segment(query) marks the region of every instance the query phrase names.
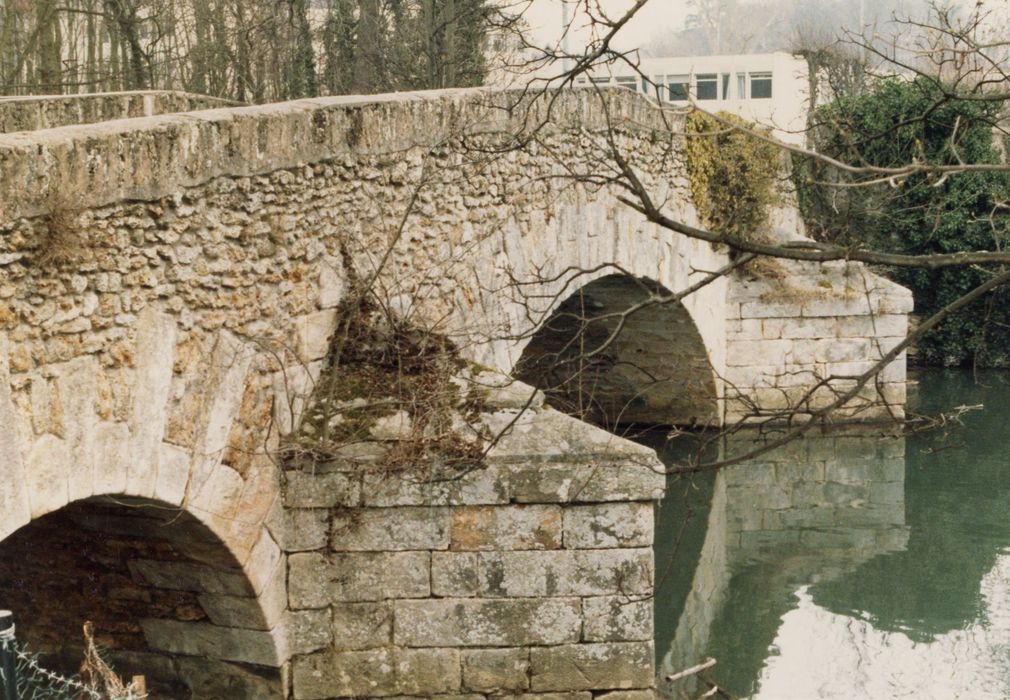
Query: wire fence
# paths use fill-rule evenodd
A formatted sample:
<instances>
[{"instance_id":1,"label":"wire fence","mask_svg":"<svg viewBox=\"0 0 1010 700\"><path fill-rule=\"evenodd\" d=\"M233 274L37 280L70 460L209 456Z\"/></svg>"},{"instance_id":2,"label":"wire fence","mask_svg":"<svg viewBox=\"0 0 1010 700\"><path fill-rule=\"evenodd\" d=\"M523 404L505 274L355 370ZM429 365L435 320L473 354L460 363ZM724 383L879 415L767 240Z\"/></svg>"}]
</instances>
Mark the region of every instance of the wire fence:
<instances>
[{"instance_id":1,"label":"wire fence","mask_svg":"<svg viewBox=\"0 0 1010 700\"><path fill-rule=\"evenodd\" d=\"M84 625L86 649L81 675L66 676L41 666L39 655L31 652L18 642L12 612L0 610L0 697L4 700L142 700L147 697L142 681L135 680L128 685L124 684L102 658L95 644L90 622Z\"/></svg>"}]
</instances>

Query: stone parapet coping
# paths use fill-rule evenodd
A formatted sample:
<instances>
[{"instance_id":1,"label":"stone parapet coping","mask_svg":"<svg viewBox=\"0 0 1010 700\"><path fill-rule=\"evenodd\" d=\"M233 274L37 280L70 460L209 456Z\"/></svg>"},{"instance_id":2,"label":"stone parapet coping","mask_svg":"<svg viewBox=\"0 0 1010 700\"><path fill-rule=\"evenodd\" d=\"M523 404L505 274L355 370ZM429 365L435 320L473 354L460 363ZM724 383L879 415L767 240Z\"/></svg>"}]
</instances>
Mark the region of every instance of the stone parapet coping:
<instances>
[{"instance_id":1,"label":"stone parapet coping","mask_svg":"<svg viewBox=\"0 0 1010 700\"><path fill-rule=\"evenodd\" d=\"M361 96L339 96L246 107L207 110L0 135L0 221L40 215L51 209L54 195L83 209L125 200L155 200L221 176L251 176L338 158L343 154L386 154L391 158L408 149L439 144L465 134L519 134L548 119L561 128L604 130L610 123L633 128L668 129L662 111L643 97L619 88L604 91L572 90L541 94L529 110L519 105L522 93L478 88Z\"/></svg>"}]
</instances>

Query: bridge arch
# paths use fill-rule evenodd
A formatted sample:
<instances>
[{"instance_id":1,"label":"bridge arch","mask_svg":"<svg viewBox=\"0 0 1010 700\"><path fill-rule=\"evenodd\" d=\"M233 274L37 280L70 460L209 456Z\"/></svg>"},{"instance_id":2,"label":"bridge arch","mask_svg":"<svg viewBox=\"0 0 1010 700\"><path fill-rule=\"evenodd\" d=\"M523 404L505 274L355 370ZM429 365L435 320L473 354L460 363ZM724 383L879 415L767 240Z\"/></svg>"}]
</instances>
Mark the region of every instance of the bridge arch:
<instances>
[{"instance_id":1,"label":"bridge arch","mask_svg":"<svg viewBox=\"0 0 1010 700\"><path fill-rule=\"evenodd\" d=\"M31 521L0 542L0 591L4 592L3 605L15 612L19 641L31 651L43 654L43 666L68 674L76 673L83 658L82 624L92 621L97 642L117 673L126 676L145 675L149 692L164 698L278 697L281 693L282 644L274 632L284 608L283 571L266 582L254 581L226 543L190 512L166 502L143 498L99 496L74 502Z\"/></svg>"},{"instance_id":2,"label":"bridge arch","mask_svg":"<svg viewBox=\"0 0 1010 700\"><path fill-rule=\"evenodd\" d=\"M671 292L653 279L622 274L611 274L590 281L562 301L530 339L514 369L515 377L543 389L556 407L608 427L635 424L694 426L718 426L720 418L716 376L701 334L688 309L679 301L670 301Z\"/></svg>"}]
</instances>

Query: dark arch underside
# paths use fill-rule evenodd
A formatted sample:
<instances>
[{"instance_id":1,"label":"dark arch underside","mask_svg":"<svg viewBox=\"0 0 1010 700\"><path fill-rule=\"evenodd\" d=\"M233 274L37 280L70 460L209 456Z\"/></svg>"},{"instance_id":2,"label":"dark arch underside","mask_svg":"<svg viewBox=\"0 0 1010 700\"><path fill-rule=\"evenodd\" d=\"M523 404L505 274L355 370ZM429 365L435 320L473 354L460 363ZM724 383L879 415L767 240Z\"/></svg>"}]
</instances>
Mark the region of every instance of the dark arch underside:
<instances>
[{"instance_id":1,"label":"dark arch underside","mask_svg":"<svg viewBox=\"0 0 1010 700\"><path fill-rule=\"evenodd\" d=\"M530 340L513 372L518 379L543 389L554 407L607 427L635 424L693 426L718 425L719 419L715 379L703 340L687 309L679 302L643 304L651 299L671 294L655 281L623 275L610 275L591 282L564 300Z\"/></svg>"},{"instance_id":2,"label":"dark arch underside","mask_svg":"<svg viewBox=\"0 0 1010 700\"><path fill-rule=\"evenodd\" d=\"M219 624L239 639L247 627L265 628L262 620L250 620L249 610L259 609L255 594L241 567L223 542L193 516L154 501L102 497L79 501L33 521L0 543L0 607L14 611L19 643L39 656L43 666L67 675L77 673L83 657L82 624L93 622L96 641L116 673L128 679L134 674L146 676L150 698L264 698L281 696L279 670L255 664L217 660L196 654L169 653L151 644L152 633L162 637L191 623L203 630Z\"/></svg>"}]
</instances>

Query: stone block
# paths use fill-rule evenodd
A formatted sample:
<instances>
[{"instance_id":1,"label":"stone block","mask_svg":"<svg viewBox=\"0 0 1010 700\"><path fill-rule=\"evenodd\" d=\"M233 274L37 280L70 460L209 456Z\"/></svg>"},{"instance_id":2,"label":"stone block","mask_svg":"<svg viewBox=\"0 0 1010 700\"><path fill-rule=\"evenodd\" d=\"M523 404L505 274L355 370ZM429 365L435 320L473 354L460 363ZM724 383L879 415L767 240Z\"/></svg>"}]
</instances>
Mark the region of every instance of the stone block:
<instances>
[{"instance_id":1,"label":"stone block","mask_svg":"<svg viewBox=\"0 0 1010 700\"><path fill-rule=\"evenodd\" d=\"M280 678L274 677L266 677L262 674L235 664L205 658L183 657L175 660L179 670L178 674L190 690L193 698L240 698L244 700L274 700L284 695ZM138 666L137 671L143 675L145 666Z\"/></svg>"},{"instance_id":2,"label":"stone block","mask_svg":"<svg viewBox=\"0 0 1010 700\"><path fill-rule=\"evenodd\" d=\"M461 676L460 651L453 649L399 649L394 652L397 678L397 691L408 695L423 696L438 693L458 692L461 688Z\"/></svg>"},{"instance_id":3,"label":"stone block","mask_svg":"<svg viewBox=\"0 0 1010 700\"><path fill-rule=\"evenodd\" d=\"M592 700L593 696L590 692L571 692L565 693L531 693L509 694L494 694L492 697L496 700Z\"/></svg>"},{"instance_id":4,"label":"stone block","mask_svg":"<svg viewBox=\"0 0 1010 700\"><path fill-rule=\"evenodd\" d=\"M336 328L337 320L337 310L330 308L300 317L296 321L296 346L299 357L303 362L312 362L326 357L329 351L331 338Z\"/></svg>"},{"instance_id":5,"label":"stone block","mask_svg":"<svg viewBox=\"0 0 1010 700\"><path fill-rule=\"evenodd\" d=\"M464 507L452 510L451 549L458 550L558 549L562 544L562 509L558 506L530 506L513 505L505 506Z\"/></svg>"},{"instance_id":6,"label":"stone block","mask_svg":"<svg viewBox=\"0 0 1010 700\"><path fill-rule=\"evenodd\" d=\"M100 371L97 359L91 355L73 359L62 367L57 382L60 403L64 418L64 439L75 458L65 466L70 472L68 483L70 501L77 501L94 495L96 443L98 416L96 412L97 392L97 378Z\"/></svg>"},{"instance_id":7,"label":"stone block","mask_svg":"<svg viewBox=\"0 0 1010 700\"><path fill-rule=\"evenodd\" d=\"M331 647L333 641L332 634L331 611L325 608L320 609L288 611L285 627L285 641L287 654L294 656L308 654Z\"/></svg>"},{"instance_id":8,"label":"stone block","mask_svg":"<svg viewBox=\"0 0 1010 700\"><path fill-rule=\"evenodd\" d=\"M326 546L329 534L329 511L321 508L284 508L281 516L282 524L275 536L279 537L279 543L282 549L287 552L293 552L317 550Z\"/></svg>"},{"instance_id":9,"label":"stone block","mask_svg":"<svg viewBox=\"0 0 1010 700\"><path fill-rule=\"evenodd\" d=\"M249 370L254 352L244 341L228 331L220 330L214 336L213 349L202 373L199 386L194 388L194 398L199 398L198 412L189 416L192 425L194 461L191 492L198 493L202 490L205 482L215 471L228 447L232 425L242 405L246 390Z\"/></svg>"},{"instance_id":10,"label":"stone block","mask_svg":"<svg viewBox=\"0 0 1010 700\"><path fill-rule=\"evenodd\" d=\"M286 470L284 474L284 497L285 505L291 508L329 508L341 506L352 507L357 506L360 500L361 488L357 475L334 471L321 472L313 472L301 470Z\"/></svg>"},{"instance_id":11,"label":"stone block","mask_svg":"<svg viewBox=\"0 0 1010 700\"><path fill-rule=\"evenodd\" d=\"M132 392L132 400L128 421L131 438L131 455L128 479L128 492L132 495L153 496L156 488L157 468L161 443L164 436L173 370L176 338L176 322L171 316L157 312L153 307L148 307L138 316L135 355L136 372Z\"/></svg>"},{"instance_id":12,"label":"stone block","mask_svg":"<svg viewBox=\"0 0 1010 700\"><path fill-rule=\"evenodd\" d=\"M488 552L478 554L450 552L433 559L433 585L448 595L495 597L598 596L623 593L633 595L651 593L653 573L651 548L633 549L530 551Z\"/></svg>"},{"instance_id":13,"label":"stone block","mask_svg":"<svg viewBox=\"0 0 1010 700\"><path fill-rule=\"evenodd\" d=\"M652 545L654 529L654 505L650 502L645 503L618 503L567 507L564 512L564 547L569 548L587 549L604 548L623 548L646 547Z\"/></svg>"},{"instance_id":14,"label":"stone block","mask_svg":"<svg viewBox=\"0 0 1010 700\"><path fill-rule=\"evenodd\" d=\"M297 658L293 661L292 670L294 700L320 700L337 697L363 697L390 696L399 694L427 696L460 691L461 677L458 651L450 649L385 649L364 651L322 652Z\"/></svg>"},{"instance_id":15,"label":"stone block","mask_svg":"<svg viewBox=\"0 0 1010 700\"><path fill-rule=\"evenodd\" d=\"M367 602L363 603L337 603L332 606L332 634L334 647L338 650L354 650L374 648L390 644L392 639L393 611L390 602Z\"/></svg>"},{"instance_id":16,"label":"stone block","mask_svg":"<svg viewBox=\"0 0 1010 700\"><path fill-rule=\"evenodd\" d=\"M206 565L183 562L144 560L129 560L128 565L134 578L157 588L162 588L220 595L251 597L256 594L248 578L239 570L220 569Z\"/></svg>"},{"instance_id":17,"label":"stone block","mask_svg":"<svg viewBox=\"0 0 1010 700\"><path fill-rule=\"evenodd\" d=\"M534 691L552 691L638 689L651 687L655 676L652 642L623 642L613 643L568 645L531 649L531 686Z\"/></svg>"},{"instance_id":18,"label":"stone block","mask_svg":"<svg viewBox=\"0 0 1010 700\"><path fill-rule=\"evenodd\" d=\"M666 483L664 468L660 463L649 460L601 460L594 463L580 464L559 464L555 463L516 465L511 467L510 488L513 501L517 503L577 503L644 501L660 499L665 491Z\"/></svg>"},{"instance_id":19,"label":"stone block","mask_svg":"<svg viewBox=\"0 0 1010 700\"><path fill-rule=\"evenodd\" d=\"M325 256L320 260L318 281L319 289L319 305L321 309L330 309L338 306L344 295L346 274L342 261L335 257Z\"/></svg>"},{"instance_id":20,"label":"stone block","mask_svg":"<svg viewBox=\"0 0 1010 700\"><path fill-rule=\"evenodd\" d=\"M155 490L155 497L160 500L173 505L181 505L186 494L192 460L192 455L186 450L177 446L162 442L159 449L159 460ZM101 454L105 455L107 459L116 459L119 455L111 452L121 443L115 442L106 442L100 432L99 444ZM110 429L121 424L111 424ZM119 436L114 436L112 440L117 440Z\"/></svg>"},{"instance_id":21,"label":"stone block","mask_svg":"<svg viewBox=\"0 0 1010 700\"><path fill-rule=\"evenodd\" d=\"M45 434L37 438L31 448L25 461L25 474L32 519L60 509L69 502L68 479L65 466L71 462L71 455L65 441L53 435Z\"/></svg>"},{"instance_id":22,"label":"stone block","mask_svg":"<svg viewBox=\"0 0 1010 700\"><path fill-rule=\"evenodd\" d=\"M442 507L398 507L361 509L335 515L331 518L330 546L333 551L443 550L448 548L450 540L449 525L449 509Z\"/></svg>"},{"instance_id":23,"label":"stone block","mask_svg":"<svg viewBox=\"0 0 1010 700\"><path fill-rule=\"evenodd\" d=\"M472 597L481 595L482 589L482 556L475 552L462 553L450 552L433 552L431 563L431 575L432 595L440 597Z\"/></svg>"},{"instance_id":24,"label":"stone block","mask_svg":"<svg viewBox=\"0 0 1010 700\"><path fill-rule=\"evenodd\" d=\"M483 505L506 504L510 502L508 479L509 473L499 465L486 465L462 475L454 473L422 475L414 479L398 474L379 473L365 474L362 492L362 502L364 506L382 507L436 505Z\"/></svg>"},{"instance_id":25,"label":"stone block","mask_svg":"<svg viewBox=\"0 0 1010 700\"><path fill-rule=\"evenodd\" d=\"M222 627L211 624L160 619L143 619L140 623L149 647L160 651L191 656L205 656L212 659L235 661L277 668L281 663L275 638L270 632Z\"/></svg>"},{"instance_id":26,"label":"stone block","mask_svg":"<svg viewBox=\"0 0 1010 700\"><path fill-rule=\"evenodd\" d=\"M399 645L414 647L516 646L565 643L577 641L581 631L581 605L579 599L552 599L512 600L444 599L422 600L401 600L394 603L395 618L394 641Z\"/></svg>"},{"instance_id":27,"label":"stone block","mask_svg":"<svg viewBox=\"0 0 1010 700\"><path fill-rule=\"evenodd\" d=\"M591 642L636 641L653 640L653 597L636 599L625 596L609 596L583 599L583 611L584 617L583 640Z\"/></svg>"},{"instance_id":28,"label":"stone block","mask_svg":"<svg viewBox=\"0 0 1010 700\"><path fill-rule=\"evenodd\" d=\"M390 553L352 553L340 554L298 553L288 556L289 576L289 601L292 609L321 608L336 602L376 601L391 598L422 598L430 595L430 552L394 552Z\"/></svg>"},{"instance_id":29,"label":"stone block","mask_svg":"<svg viewBox=\"0 0 1010 700\"><path fill-rule=\"evenodd\" d=\"M659 696L654 690L632 690L628 691L615 691L602 694L595 696L596 700L657 700Z\"/></svg>"},{"instance_id":30,"label":"stone block","mask_svg":"<svg viewBox=\"0 0 1010 700\"><path fill-rule=\"evenodd\" d=\"M498 693L502 691L520 691L527 690L529 686L529 649L521 648L489 649L466 651L462 654L463 689L491 693Z\"/></svg>"},{"instance_id":31,"label":"stone block","mask_svg":"<svg viewBox=\"0 0 1010 700\"><path fill-rule=\"evenodd\" d=\"M4 479L0 481L0 540L27 523L31 517L28 488L25 479L25 471L19 446L18 425L11 393L8 353L8 342L5 335L0 334L0 425L4 426L0 431L0 473L5 474Z\"/></svg>"}]
</instances>

